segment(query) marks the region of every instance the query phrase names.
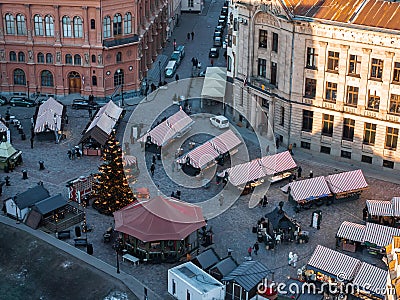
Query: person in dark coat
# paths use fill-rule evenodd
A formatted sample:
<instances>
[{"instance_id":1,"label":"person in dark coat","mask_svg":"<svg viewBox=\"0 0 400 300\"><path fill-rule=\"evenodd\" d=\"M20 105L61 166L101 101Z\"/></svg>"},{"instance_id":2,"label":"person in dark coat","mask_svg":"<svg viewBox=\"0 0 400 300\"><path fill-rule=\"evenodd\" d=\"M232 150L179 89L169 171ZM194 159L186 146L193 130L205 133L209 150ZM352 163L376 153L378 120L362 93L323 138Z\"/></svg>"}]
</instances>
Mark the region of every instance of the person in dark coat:
<instances>
[{"instance_id":1,"label":"person in dark coat","mask_svg":"<svg viewBox=\"0 0 400 300\"><path fill-rule=\"evenodd\" d=\"M258 241L255 241L257 242L253 245L254 253L256 255L258 255L259 245Z\"/></svg>"},{"instance_id":2,"label":"person in dark coat","mask_svg":"<svg viewBox=\"0 0 400 300\"><path fill-rule=\"evenodd\" d=\"M156 156L157 155L153 154L152 161L153 164L156 164Z\"/></svg>"},{"instance_id":3,"label":"person in dark coat","mask_svg":"<svg viewBox=\"0 0 400 300\"><path fill-rule=\"evenodd\" d=\"M153 163L150 168L151 176L153 177L154 176L155 168L155 164Z\"/></svg>"},{"instance_id":4,"label":"person in dark coat","mask_svg":"<svg viewBox=\"0 0 400 300\"><path fill-rule=\"evenodd\" d=\"M296 177L301 178L302 174L302 170L301 166L299 166L297 172L298 176Z\"/></svg>"},{"instance_id":5,"label":"person in dark coat","mask_svg":"<svg viewBox=\"0 0 400 300\"><path fill-rule=\"evenodd\" d=\"M176 74L175 78L178 83L179 80L179 76L180 75Z\"/></svg>"},{"instance_id":6,"label":"person in dark coat","mask_svg":"<svg viewBox=\"0 0 400 300\"><path fill-rule=\"evenodd\" d=\"M187 33L187 39L190 40L190 33Z\"/></svg>"},{"instance_id":7,"label":"person in dark coat","mask_svg":"<svg viewBox=\"0 0 400 300\"><path fill-rule=\"evenodd\" d=\"M191 35L192 41L194 38L194 32L192 30Z\"/></svg>"}]
</instances>

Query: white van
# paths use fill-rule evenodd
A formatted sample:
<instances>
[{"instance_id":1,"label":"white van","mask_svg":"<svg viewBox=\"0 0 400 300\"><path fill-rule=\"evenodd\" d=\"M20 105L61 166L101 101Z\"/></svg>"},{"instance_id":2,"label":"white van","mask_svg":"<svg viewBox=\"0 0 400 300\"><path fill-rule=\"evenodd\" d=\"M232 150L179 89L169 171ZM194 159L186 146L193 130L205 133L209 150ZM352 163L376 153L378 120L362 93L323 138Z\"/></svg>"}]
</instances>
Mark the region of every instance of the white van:
<instances>
[{"instance_id":1,"label":"white van","mask_svg":"<svg viewBox=\"0 0 400 300\"><path fill-rule=\"evenodd\" d=\"M175 74L177 67L177 62L175 61L169 61L165 69L165 77L169 77L169 78L173 77L174 73Z\"/></svg>"},{"instance_id":2,"label":"white van","mask_svg":"<svg viewBox=\"0 0 400 300\"><path fill-rule=\"evenodd\" d=\"M229 121L226 117L222 116L215 116L210 118L211 124L216 127L221 129L225 128L229 128Z\"/></svg>"}]
</instances>

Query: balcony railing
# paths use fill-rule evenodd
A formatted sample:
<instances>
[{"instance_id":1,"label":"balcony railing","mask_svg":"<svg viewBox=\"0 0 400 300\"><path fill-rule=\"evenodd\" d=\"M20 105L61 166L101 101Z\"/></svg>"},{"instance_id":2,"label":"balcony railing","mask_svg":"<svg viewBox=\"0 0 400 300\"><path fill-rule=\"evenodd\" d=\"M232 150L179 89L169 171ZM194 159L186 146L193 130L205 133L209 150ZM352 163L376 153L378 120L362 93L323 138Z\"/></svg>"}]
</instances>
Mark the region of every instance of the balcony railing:
<instances>
[{"instance_id":1,"label":"balcony railing","mask_svg":"<svg viewBox=\"0 0 400 300\"><path fill-rule=\"evenodd\" d=\"M136 42L138 42L139 38L138 35L135 34L135 35L129 37L117 39L105 40L103 42L103 46L109 48L124 45Z\"/></svg>"},{"instance_id":2,"label":"balcony railing","mask_svg":"<svg viewBox=\"0 0 400 300\"><path fill-rule=\"evenodd\" d=\"M277 88L277 86L271 84L269 79L268 79L261 77L250 77L250 85L255 88L260 89L258 90L269 92L273 89Z\"/></svg>"}]
</instances>

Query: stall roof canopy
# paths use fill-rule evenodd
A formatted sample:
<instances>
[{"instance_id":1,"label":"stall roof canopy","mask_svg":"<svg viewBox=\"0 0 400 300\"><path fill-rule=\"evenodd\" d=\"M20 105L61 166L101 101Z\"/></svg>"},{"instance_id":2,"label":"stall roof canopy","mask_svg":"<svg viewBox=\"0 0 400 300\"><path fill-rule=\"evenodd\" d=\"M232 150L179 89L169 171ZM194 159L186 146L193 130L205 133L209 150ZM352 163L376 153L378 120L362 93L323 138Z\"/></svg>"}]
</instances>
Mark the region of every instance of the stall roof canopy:
<instances>
[{"instance_id":1,"label":"stall roof canopy","mask_svg":"<svg viewBox=\"0 0 400 300\"><path fill-rule=\"evenodd\" d=\"M363 242L364 238L365 230L366 227L367 226L351 222L345 221L340 225L340 226L336 235L338 238L342 238L358 242Z\"/></svg>"},{"instance_id":2,"label":"stall roof canopy","mask_svg":"<svg viewBox=\"0 0 400 300\"><path fill-rule=\"evenodd\" d=\"M47 101L41 104L38 109L36 116L34 132L37 133L43 132L47 129L53 131L61 129L63 113L64 113L64 105L54 99L54 98L50 97ZM56 126L57 123L57 128Z\"/></svg>"},{"instance_id":3,"label":"stall roof canopy","mask_svg":"<svg viewBox=\"0 0 400 300\"><path fill-rule=\"evenodd\" d=\"M326 197L331 195L331 192L324 177L324 176L317 177L298 181L293 182L288 185L291 188L290 193L295 201L311 201L320 198Z\"/></svg>"},{"instance_id":4,"label":"stall roof canopy","mask_svg":"<svg viewBox=\"0 0 400 300\"><path fill-rule=\"evenodd\" d=\"M110 100L109 102L98 110L95 116L88 125L88 126L84 133L82 139L81 137L80 143L84 142L90 138L92 138L98 142L99 144L104 145L108 139L118 120L123 110L122 108L118 107L115 103Z\"/></svg>"},{"instance_id":5,"label":"stall roof canopy","mask_svg":"<svg viewBox=\"0 0 400 300\"><path fill-rule=\"evenodd\" d=\"M361 266L354 279L353 282L354 285L362 288L381 296L385 296L385 289L387 281L388 271L377 267L364 262L362 261Z\"/></svg>"},{"instance_id":6,"label":"stall roof canopy","mask_svg":"<svg viewBox=\"0 0 400 300\"><path fill-rule=\"evenodd\" d=\"M275 230L279 229L279 225L280 227L281 228L287 228L284 226L296 228L296 226L299 227L301 226L284 211L277 207L274 210L269 213L268 212L265 216L269 221L273 228L271 229Z\"/></svg>"},{"instance_id":7,"label":"stall roof canopy","mask_svg":"<svg viewBox=\"0 0 400 300\"><path fill-rule=\"evenodd\" d=\"M18 152L11 144L11 143L7 141L2 141L4 142L0 142L0 158L8 158L12 156L16 153Z\"/></svg>"},{"instance_id":8,"label":"stall roof canopy","mask_svg":"<svg viewBox=\"0 0 400 300\"><path fill-rule=\"evenodd\" d=\"M36 203L49 197L50 197L49 191L42 186L44 185L39 184L35 186L31 188L30 188L26 191L16 195L14 199L14 200L20 210L28 207Z\"/></svg>"},{"instance_id":9,"label":"stall roof canopy","mask_svg":"<svg viewBox=\"0 0 400 300\"><path fill-rule=\"evenodd\" d=\"M218 270L221 275L224 276L228 275L231 272L238 266L236 262L232 257L233 256L228 256L213 266L210 270L210 274L213 273L213 270Z\"/></svg>"},{"instance_id":10,"label":"stall roof canopy","mask_svg":"<svg viewBox=\"0 0 400 300\"><path fill-rule=\"evenodd\" d=\"M184 202L171 198L165 198L158 196L151 199L133 203L114 213L115 225L115 230L127 234L145 242L168 240L181 240L185 238L193 232L206 225L201 208L195 205Z\"/></svg>"},{"instance_id":11,"label":"stall roof canopy","mask_svg":"<svg viewBox=\"0 0 400 300\"><path fill-rule=\"evenodd\" d=\"M376 200L367 200L366 203L367 209L369 214L375 216L383 216L400 217L400 197L394 197L390 200L392 201Z\"/></svg>"},{"instance_id":12,"label":"stall roof canopy","mask_svg":"<svg viewBox=\"0 0 400 300\"><path fill-rule=\"evenodd\" d=\"M67 200L60 194L56 194L58 195L55 195L40 201L34 204L34 206L35 210L36 210L43 215L47 214L55 210L65 206L67 205Z\"/></svg>"},{"instance_id":13,"label":"stall roof canopy","mask_svg":"<svg viewBox=\"0 0 400 300\"><path fill-rule=\"evenodd\" d=\"M363 190L369 187L361 170L357 170L330 175L327 176L326 179L329 187L334 194L346 193L347 192Z\"/></svg>"},{"instance_id":14,"label":"stall roof canopy","mask_svg":"<svg viewBox=\"0 0 400 300\"><path fill-rule=\"evenodd\" d=\"M209 248L195 257L192 261L193 263L199 267L204 270L206 270L220 261L220 259L213 248Z\"/></svg>"},{"instance_id":15,"label":"stall roof canopy","mask_svg":"<svg viewBox=\"0 0 400 300\"><path fill-rule=\"evenodd\" d=\"M359 260L328 248L320 245L317 245L307 265L312 268L316 269L317 271L321 271L331 276L336 277L340 276L344 280L351 281L354 277L360 267L361 263Z\"/></svg>"},{"instance_id":16,"label":"stall roof canopy","mask_svg":"<svg viewBox=\"0 0 400 300\"><path fill-rule=\"evenodd\" d=\"M173 139L190 127L194 122L185 112L181 109L173 115L169 117L169 118L158 125L139 139L139 142L146 142L149 135L152 143L158 146L163 146L169 143Z\"/></svg>"},{"instance_id":17,"label":"stall roof canopy","mask_svg":"<svg viewBox=\"0 0 400 300\"><path fill-rule=\"evenodd\" d=\"M273 155L265 156L261 158L256 159L249 162L234 166L225 170L217 175L224 177L225 173L227 172L229 176L228 178L233 185L238 186L254 180L260 179L269 175L273 175L281 173L287 171L295 169L297 166L291 155L288 151L287 151Z\"/></svg>"},{"instance_id":18,"label":"stall roof canopy","mask_svg":"<svg viewBox=\"0 0 400 300\"><path fill-rule=\"evenodd\" d=\"M4 121L0 121L0 132L5 132L9 130L9 128L2 122Z\"/></svg>"},{"instance_id":19,"label":"stall roof canopy","mask_svg":"<svg viewBox=\"0 0 400 300\"><path fill-rule=\"evenodd\" d=\"M214 160L220 155L224 154L236 148L241 144L241 140L236 136L232 130L227 130L227 131L216 137L208 141L192 150L178 159L177 162L183 164L188 160L193 167L202 169L206 167L208 163Z\"/></svg>"},{"instance_id":20,"label":"stall roof canopy","mask_svg":"<svg viewBox=\"0 0 400 300\"><path fill-rule=\"evenodd\" d=\"M205 76L201 96L207 98L207 97L212 98L225 98L226 80L226 68L222 67L208 67Z\"/></svg>"}]
</instances>

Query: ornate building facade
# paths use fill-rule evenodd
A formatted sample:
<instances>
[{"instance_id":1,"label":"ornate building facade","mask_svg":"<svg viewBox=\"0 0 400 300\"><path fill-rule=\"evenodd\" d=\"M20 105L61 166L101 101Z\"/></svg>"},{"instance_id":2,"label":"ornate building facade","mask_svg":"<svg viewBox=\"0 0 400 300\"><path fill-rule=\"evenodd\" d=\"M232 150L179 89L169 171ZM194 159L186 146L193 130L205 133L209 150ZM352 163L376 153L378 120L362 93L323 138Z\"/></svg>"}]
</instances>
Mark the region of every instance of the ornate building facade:
<instances>
[{"instance_id":1,"label":"ornate building facade","mask_svg":"<svg viewBox=\"0 0 400 300\"><path fill-rule=\"evenodd\" d=\"M231 25L229 39L232 45L228 52L228 75L234 80L234 107L257 129L260 125L261 114L265 114L277 138L284 144L334 156L343 160L349 160L400 170L400 160L398 140L400 123L400 21L398 12L400 3L382 0L341 0L337 1L266 0L261 1L239 1L232 4L234 20ZM262 110L254 106L254 101L258 102Z\"/></svg>"},{"instance_id":2,"label":"ornate building facade","mask_svg":"<svg viewBox=\"0 0 400 300\"><path fill-rule=\"evenodd\" d=\"M7 0L0 2L0 15L2 19L0 26L0 88L3 93L36 93L52 95L65 95L73 93L103 97L111 95L118 89L137 92L141 87L141 82L164 45L175 19L176 9L170 10L168 1L160 0L142 0L127 2L119 0L89 0L82 2L74 0L60 3L56 5L52 2L34 0L26 1L17 0L13 1Z\"/></svg>"}]
</instances>

